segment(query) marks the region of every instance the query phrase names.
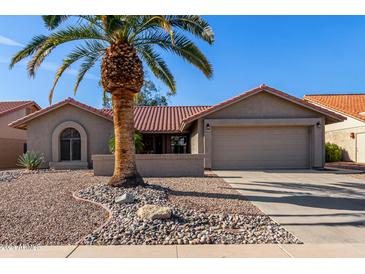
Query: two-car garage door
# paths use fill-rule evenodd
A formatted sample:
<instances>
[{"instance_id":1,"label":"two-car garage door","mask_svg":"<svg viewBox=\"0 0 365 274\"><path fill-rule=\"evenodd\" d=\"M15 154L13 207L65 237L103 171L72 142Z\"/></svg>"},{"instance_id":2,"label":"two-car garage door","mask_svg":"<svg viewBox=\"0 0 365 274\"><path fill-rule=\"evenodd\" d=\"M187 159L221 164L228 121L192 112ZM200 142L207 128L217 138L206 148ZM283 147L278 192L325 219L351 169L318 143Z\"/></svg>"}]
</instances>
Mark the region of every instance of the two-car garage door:
<instances>
[{"instance_id":1,"label":"two-car garage door","mask_svg":"<svg viewBox=\"0 0 365 274\"><path fill-rule=\"evenodd\" d=\"M269 169L302 168L308 168L309 164L309 138L308 127L214 127L212 131L212 169Z\"/></svg>"}]
</instances>

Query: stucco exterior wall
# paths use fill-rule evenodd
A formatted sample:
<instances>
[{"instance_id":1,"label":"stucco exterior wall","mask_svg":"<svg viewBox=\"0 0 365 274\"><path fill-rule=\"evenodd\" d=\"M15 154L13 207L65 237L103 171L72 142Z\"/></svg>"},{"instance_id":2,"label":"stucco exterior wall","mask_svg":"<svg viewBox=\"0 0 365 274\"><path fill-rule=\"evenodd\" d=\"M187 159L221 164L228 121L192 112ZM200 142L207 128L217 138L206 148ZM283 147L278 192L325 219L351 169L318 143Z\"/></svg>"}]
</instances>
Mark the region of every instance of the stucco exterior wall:
<instances>
[{"instance_id":1,"label":"stucco exterior wall","mask_svg":"<svg viewBox=\"0 0 365 274\"><path fill-rule=\"evenodd\" d=\"M202 122L200 128L196 129L202 133L198 135L200 147L203 150L198 152L206 154L205 163L205 168L211 168L211 147L212 141L211 130L206 130L205 125L207 121L219 120L219 123L224 123L224 119L231 123L235 121L239 124L234 126L244 126L247 121L255 121L249 126L259 125L260 120L272 119L270 125L275 125L277 119L287 119L285 125L288 126L291 124L289 119L292 119L292 125L299 125L303 122L297 119L315 118L310 124L305 124L311 128L310 135L310 147L311 167L323 167L325 162L325 148L324 131L325 117L317 112L310 110L268 93L263 92L252 96L240 102L238 102L205 117L201 118ZM320 123L319 128L316 124L318 120ZM215 124L211 123L212 128Z\"/></svg>"},{"instance_id":2,"label":"stucco exterior wall","mask_svg":"<svg viewBox=\"0 0 365 274\"><path fill-rule=\"evenodd\" d=\"M26 114L26 109L24 108L19 110L8 113L5 114L0 116L0 138L13 139L22 140L26 140L27 135L25 131L23 130L13 128L8 126L8 124L16 120L25 116Z\"/></svg>"},{"instance_id":3,"label":"stucco exterior wall","mask_svg":"<svg viewBox=\"0 0 365 274\"><path fill-rule=\"evenodd\" d=\"M343 149L343 161L352 161L357 162L357 156L356 146L357 141L356 138L358 133L365 133L365 122L356 119L333 110L334 109L328 109L338 114L345 116L347 119L341 122L330 124L325 126L325 142L335 143ZM354 133L354 138L351 137L351 133ZM317 104L325 109L327 107Z\"/></svg>"},{"instance_id":4,"label":"stucco exterior wall","mask_svg":"<svg viewBox=\"0 0 365 274\"><path fill-rule=\"evenodd\" d=\"M199 149L199 138L197 122L196 120L190 128L190 139L191 153L193 154L197 154Z\"/></svg>"},{"instance_id":5,"label":"stucco exterior wall","mask_svg":"<svg viewBox=\"0 0 365 274\"><path fill-rule=\"evenodd\" d=\"M9 112L4 114L0 116L0 169L13 168L17 168L17 161L19 157L24 151L24 144L27 143L27 138L26 131L9 127L8 124L20 118L24 117L27 113L26 108L23 108L16 111Z\"/></svg>"},{"instance_id":6,"label":"stucco exterior wall","mask_svg":"<svg viewBox=\"0 0 365 274\"><path fill-rule=\"evenodd\" d=\"M271 94L264 92L262 92L251 96L242 101L236 103L205 117L205 119L225 119L244 118L248 119L257 118L315 118L320 116L319 114L306 108L300 106L283 99Z\"/></svg>"},{"instance_id":7,"label":"stucco exterior wall","mask_svg":"<svg viewBox=\"0 0 365 274\"><path fill-rule=\"evenodd\" d=\"M91 155L96 154L102 154L109 153L108 146L108 140L113 133L113 123L103 118L71 105L66 105L66 106L48 113L29 122L27 130L28 144L28 150L33 151L37 151L43 153L45 161L44 167L48 167L49 162L52 161L52 134L57 126L64 122L70 121L78 123L85 129L87 136L87 159L90 165L91 163Z\"/></svg>"},{"instance_id":8,"label":"stucco exterior wall","mask_svg":"<svg viewBox=\"0 0 365 274\"><path fill-rule=\"evenodd\" d=\"M198 154L136 154L136 163L138 172L143 176L148 177L200 177L204 176L204 155ZM114 155L92 155L93 162L94 174L98 176L110 176L113 174L114 164Z\"/></svg>"},{"instance_id":9,"label":"stucco exterior wall","mask_svg":"<svg viewBox=\"0 0 365 274\"><path fill-rule=\"evenodd\" d=\"M343 149L343 161L352 161L356 162L357 161L356 154L356 134L359 133L365 133L365 123L363 126L357 127L347 128L328 131L327 130L325 134L326 142L328 142L335 143ZM355 138L351 138L351 133L354 133Z\"/></svg>"},{"instance_id":10,"label":"stucco exterior wall","mask_svg":"<svg viewBox=\"0 0 365 274\"><path fill-rule=\"evenodd\" d=\"M26 142L25 140L9 139L0 138L0 169L16 168L17 166L17 162L20 155L23 154L24 143Z\"/></svg>"}]
</instances>

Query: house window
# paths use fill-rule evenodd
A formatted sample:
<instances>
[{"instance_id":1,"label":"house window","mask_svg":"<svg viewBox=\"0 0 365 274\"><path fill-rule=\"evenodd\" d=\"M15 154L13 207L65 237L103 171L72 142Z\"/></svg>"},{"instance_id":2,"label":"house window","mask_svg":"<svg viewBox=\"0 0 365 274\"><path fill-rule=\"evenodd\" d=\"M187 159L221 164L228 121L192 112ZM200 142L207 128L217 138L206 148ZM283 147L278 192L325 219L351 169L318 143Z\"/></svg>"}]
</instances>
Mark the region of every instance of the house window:
<instances>
[{"instance_id":1,"label":"house window","mask_svg":"<svg viewBox=\"0 0 365 274\"><path fill-rule=\"evenodd\" d=\"M171 142L171 152L174 153L180 154L184 153L188 153L188 149L187 143L188 139L187 136L177 136L173 135L170 140Z\"/></svg>"},{"instance_id":2,"label":"house window","mask_svg":"<svg viewBox=\"0 0 365 274\"><path fill-rule=\"evenodd\" d=\"M72 128L66 128L61 134L60 139L60 143L61 161L77 161L81 160L81 140L79 132L76 129Z\"/></svg>"}]
</instances>

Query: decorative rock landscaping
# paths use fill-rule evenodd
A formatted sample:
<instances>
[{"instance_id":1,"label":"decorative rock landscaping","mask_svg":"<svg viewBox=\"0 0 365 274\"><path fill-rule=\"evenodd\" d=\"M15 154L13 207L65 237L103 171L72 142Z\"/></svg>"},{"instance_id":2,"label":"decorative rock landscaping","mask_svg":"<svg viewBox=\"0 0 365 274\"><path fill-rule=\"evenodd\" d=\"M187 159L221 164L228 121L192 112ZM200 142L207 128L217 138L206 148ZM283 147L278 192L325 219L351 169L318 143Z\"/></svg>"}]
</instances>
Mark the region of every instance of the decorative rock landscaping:
<instances>
[{"instance_id":1,"label":"decorative rock landscaping","mask_svg":"<svg viewBox=\"0 0 365 274\"><path fill-rule=\"evenodd\" d=\"M279 243L283 244L294 243L301 243L298 239L278 224L265 215L228 214L220 212L214 213L192 209L183 205L179 206L169 201L170 189L155 185L149 185L130 189L114 188L103 185L96 185L80 191L76 195L81 198L102 204L111 210L113 217L110 222L97 231L85 237L82 243L91 245L146 244L152 245L161 244L246 244ZM152 207L156 210L155 206L168 212L166 207L171 208L171 218L167 219L140 218L142 211L146 211L146 204L149 212L153 212ZM115 199L127 192L137 198L134 203L116 203Z\"/></svg>"},{"instance_id":2,"label":"decorative rock landscaping","mask_svg":"<svg viewBox=\"0 0 365 274\"><path fill-rule=\"evenodd\" d=\"M21 172L18 170L8 170L6 171L0 171L0 182L9 182L18 178L19 176L20 178Z\"/></svg>"}]
</instances>

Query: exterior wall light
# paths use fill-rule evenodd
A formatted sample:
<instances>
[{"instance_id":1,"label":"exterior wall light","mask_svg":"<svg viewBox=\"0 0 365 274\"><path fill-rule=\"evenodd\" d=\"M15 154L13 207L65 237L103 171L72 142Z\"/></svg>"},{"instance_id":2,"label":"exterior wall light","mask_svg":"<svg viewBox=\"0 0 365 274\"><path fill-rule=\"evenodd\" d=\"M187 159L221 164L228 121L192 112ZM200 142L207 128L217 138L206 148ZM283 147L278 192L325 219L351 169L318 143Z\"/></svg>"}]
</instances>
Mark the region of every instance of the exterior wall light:
<instances>
[{"instance_id":1,"label":"exterior wall light","mask_svg":"<svg viewBox=\"0 0 365 274\"><path fill-rule=\"evenodd\" d=\"M317 128L321 128L321 123L319 122L316 123Z\"/></svg>"},{"instance_id":2,"label":"exterior wall light","mask_svg":"<svg viewBox=\"0 0 365 274\"><path fill-rule=\"evenodd\" d=\"M206 125L206 129L209 130L210 130L210 124L208 122Z\"/></svg>"},{"instance_id":3,"label":"exterior wall light","mask_svg":"<svg viewBox=\"0 0 365 274\"><path fill-rule=\"evenodd\" d=\"M353 132L350 133L350 138L353 139L355 139L355 133Z\"/></svg>"}]
</instances>

